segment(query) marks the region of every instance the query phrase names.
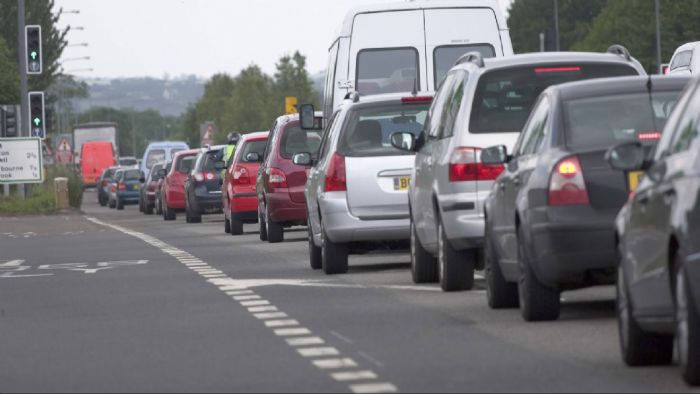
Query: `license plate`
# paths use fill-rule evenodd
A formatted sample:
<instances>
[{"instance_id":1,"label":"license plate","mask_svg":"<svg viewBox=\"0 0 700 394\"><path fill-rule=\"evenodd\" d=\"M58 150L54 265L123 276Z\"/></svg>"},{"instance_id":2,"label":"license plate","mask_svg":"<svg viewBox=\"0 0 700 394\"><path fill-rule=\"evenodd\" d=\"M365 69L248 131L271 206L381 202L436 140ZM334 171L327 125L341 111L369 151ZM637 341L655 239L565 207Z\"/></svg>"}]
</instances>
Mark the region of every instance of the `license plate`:
<instances>
[{"instance_id":1,"label":"license plate","mask_svg":"<svg viewBox=\"0 0 700 394\"><path fill-rule=\"evenodd\" d=\"M629 190L632 191L636 191L637 188L641 180L645 173L642 171L633 171L628 173L628 180Z\"/></svg>"},{"instance_id":2,"label":"license plate","mask_svg":"<svg viewBox=\"0 0 700 394\"><path fill-rule=\"evenodd\" d=\"M140 185L138 184L134 184L133 186L133 190L140 190Z\"/></svg>"},{"instance_id":3,"label":"license plate","mask_svg":"<svg viewBox=\"0 0 700 394\"><path fill-rule=\"evenodd\" d=\"M397 191L404 191L408 190L410 181L410 177L398 177L394 178L394 190Z\"/></svg>"}]
</instances>

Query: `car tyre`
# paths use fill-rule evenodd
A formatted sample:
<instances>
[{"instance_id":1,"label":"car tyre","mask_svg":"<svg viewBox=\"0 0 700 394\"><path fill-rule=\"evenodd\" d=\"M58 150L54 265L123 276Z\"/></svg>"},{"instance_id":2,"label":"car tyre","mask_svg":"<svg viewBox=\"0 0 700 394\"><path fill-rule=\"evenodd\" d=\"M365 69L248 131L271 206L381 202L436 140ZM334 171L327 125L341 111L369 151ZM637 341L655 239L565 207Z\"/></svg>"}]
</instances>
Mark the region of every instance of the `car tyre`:
<instances>
[{"instance_id":1,"label":"car tyre","mask_svg":"<svg viewBox=\"0 0 700 394\"><path fill-rule=\"evenodd\" d=\"M176 214L174 210L169 208L166 202L164 200L162 204L163 216L165 221L172 221L176 220Z\"/></svg>"},{"instance_id":2,"label":"car tyre","mask_svg":"<svg viewBox=\"0 0 700 394\"><path fill-rule=\"evenodd\" d=\"M525 249L525 240L522 228L518 230L518 262L520 266L521 273L518 285L519 301L521 313L524 320L529 322L558 320L560 312L560 291L555 288L543 285L536 276L532 268L532 264Z\"/></svg>"},{"instance_id":3,"label":"car tyre","mask_svg":"<svg viewBox=\"0 0 700 394\"><path fill-rule=\"evenodd\" d=\"M426 250L423 247L418 237L414 222L411 219L410 228L410 250L412 274L413 282L417 284L426 283L435 283L439 281L438 262L436 258Z\"/></svg>"},{"instance_id":4,"label":"car tyre","mask_svg":"<svg viewBox=\"0 0 700 394\"><path fill-rule=\"evenodd\" d=\"M487 232L484 249L485 265L485 275L487 287L487 298L488 304L491 309L498 309L519 308L519 300L518 287L517 283L513 283L507 282L503 274L492 242Z\"/></svg>"},{"instance_id":5,"label":"car tyre","mask_svg":"<svg viewBox=\"0 0 700 394\"><path fill-rule=\"evenodd\" d=\"M124 202L119 198L117 198L116 201L116 209L119 210L124 210Z\"/></svg>"},{"instance_id":6,"label":"car tyre","mask_svg":"<svg viewBox=\"0 0 700 394\"><path fill-rule=\"evenodd\" d=\"M629 366L638 366L667 365L671 363L673 355L673 336L658 334L644 332L637 323L633 315L628 291L626 287L622 268L619 268L617 282L617 297L616 306L618 325L618 331L623 361Z\"/></svg>"},{"instance_id":7,"label":"car tyre","mask_svg":"<svg viewBox=\"0 0 700 394\"><path fill-rule=\"evenodd\" d=\"M233 212L231 213L230 226L231 234L235 236L238 235L242 235L244 232L244 222L236 218L234 213Z\"/></svg>"},{"instance_id":8,"label":"car tyre","mask_svg":"<svg viewBox=\"0 0 700 394\"><path fill-rule=\"evenodd\" d=\"M144 212L145 215L153 215L154 213L154 205L150 204L146 204Z\"/></svg>"},{"instance_id":9,"label":"car tyre","mask_svg":"<svg viewBox=\"0 0 700 394\"><path fill-rule=\"evenodd\" d=\"M476 253L472 250L461 252L454 249L451 244L445 233L443 225L439 222L438 227L438 256L439 280L442 290L446 292L453 292L467 290L472 290L474 283L474 274L476 262Z\"/></svg>"},{"instance_id":10,"label":"car tyre","mask_svg":"<svg viewBox=\"0 0 700 394\"><path fill-rule=\"evenodd\" d=\"M676 340L679 359L679 364L681 368L683 378L688 385L695 386L700 385L700 317L697 306L689 289L691 285L679 252L676 258L676 320L677 324L676 333Z\"/></svg>"},{"instance_id":11,"label":"car tyre","mask_svg":"<svg viewBox=\"0 0 700 394\"><path fill-rule=\"evenodd\" d=\"M310 265L313 270L318 270L323 268L323 263L322 248L316 246L313 239L313 233L310 222L308 228L309 245L309 249Z\"/></svg>"},{"instance_id":12,"label":"car tyre","mask_svg":"<svg viewBox=\"0 0 700 394\"><path fill-rule=\"evenodd\" d=\"M109 203L108 204L110 209L114 209L116 208L116 204L114 200L109 200Z\"/></svg>"},{"instance_id":13,"label":"car tyre","mask_svg":"<svg viewBox=\"0 0 700 394\"><path fill-rule=\"evenodd\" d=\"M231 234L231 222L229 218L224 215L224 232L227 234Z\"/></svg>"},{"instance_id":14,"label":"car tyre","mask_svg":"<svg viewBox=\"0 0 700 394\"><path fill-rule=\"evenodd\" d=\"M261 241L267 241L268 239L267 228L267 224L263 215L259 213L259 236Z\"/></svg>"},{"instance_id":15,"label":"car tyre","mask_svg":"<svg viewBox=\"0 0 700 394\"><path fill-rule=\"evenodd\" d=\"M274 222L268 221L267 224L267 234L268 242L273 243L278 243L283 242L284 238L284 229L282 224Z\"/></svg>"},{"instance_id":16,"label":"car tyre","mask_svg":"<svg viewBox=\"0 0 700 394\"><path fill-rule=\"evenodd\" d=\"M155 205L156 212L154 212L158 215L162 215L163 214L161 201L160 198L156 198L156 207Z\"/></svg>"},{"instance_id":17,"label":"car tyre","mask_svg":"<svg viewBox=\"0 0 700 394\"><path fill-rule=\"evenodd\" d=\"M346 244L332 242L327 236L322 226L323 239L321 251L322 253L322 266L323 272L327 275L342 274L348 272L348 256L349 252Z\"/></svg>"}]
</instances>

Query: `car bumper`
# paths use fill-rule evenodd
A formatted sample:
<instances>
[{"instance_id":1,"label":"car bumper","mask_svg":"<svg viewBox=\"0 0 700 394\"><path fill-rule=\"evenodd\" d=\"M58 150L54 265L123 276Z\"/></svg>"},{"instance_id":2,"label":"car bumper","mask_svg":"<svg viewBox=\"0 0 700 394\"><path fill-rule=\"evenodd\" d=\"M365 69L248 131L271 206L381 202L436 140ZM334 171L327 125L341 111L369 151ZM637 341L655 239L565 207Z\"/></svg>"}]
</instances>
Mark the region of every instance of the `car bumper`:
<instances>
[{"instance_id":1,"label":"car bumper","mask_svg":"<svg viewBox=\"0 0 700 394\"><path fill-rule=\"evenodd\" d=\"M341 243L351 242L403 240L409 239L410 233L410 219L402 219L362 220L350 214L347 203L346 192L327 192L320 197L319 204L325 232L329 239L334 242Z\"/></svg>"},{"instance_id":2,"label":"car bumper","mask_svg":"<svg viewBox=\"0 0 700 394\"><path fill-rule=\"evenodd\" d=\"M253 211L250 211L232 212L232 218L239 221L246 223L257 223L258 219L257 210Z\"/></svg>"},{"instance_id":3,"label":"car bumper","mask_svg":"<svg viewBox=\"0 0 700 394\"><path fill-rule=\"evenodd\" d=\"M484 202L488 196L490 192L468 192L451 194L438 197L438 201L440 206L440 212L441 222L444 227L445 234L453 247L458 250L462 250L474 248L479 248L483 246L485 230L485 224L483 212L483 206Z\"/></svg>"},{"instance_id":4,"label":"car bumper","mask_svg":"<svg viewBox=\"0 0 700 394\"><path fill-rule=\"evenodd\" d=\"M194 197L195 209L202 213L218 213L222 212L222 208L221 193L219 192L215 193L211 193L207 191L203 191L197 190Z\"/></svg>"},{"instance_id":5,"label":"car bumper","mask_svg":"<svg viewBox=\"0 0 700 394\"><path fill-rule=\"evenodd\" d=\"M303 224L306 224L307 215L305 203L296 203L291 200L288 193L268 193L266 196L268 213L272 222L291 222Z\"/></svg>"},{"instance_id":6,"label":"car bumper","mask_svg":"<svg viewBox=\"0 0 700 394\"><path fill-rule=\"evenodd\" d=\"M125 203L138 203L140 199L140 192L136 191L134 192L120 192L116 193L116 197L120 200Z\"/></svg>"},{"instance_id":7,"label":"car bumper","mask_svg":"<svg viewBox=\"0 0 700 394\"><path fill-rule=\"evenodd\" d=\"M612 270L618 265L618 256L615 245L614 222L617 210L598 211L587 207L552 207L536 209L531 216L529 227L531 238L527 241L531 248L533 268L539 280L548 286L581 285L592 280L587 274L592 271L601 270ZM592 284L608 284L613 282L591 283Z\"/></svg>"},{"instance_id":8,"label":"car bumper","mask_svg":"<svg viewBox=\"0 0 700 394\"><path fill-rule=\"evenodd\" d=\"M234 194L231 200L231 211L234 213L241 213L252 212L257 219L257 209L258 207L257 196L254 192L249 194Z\"/></svg>"}]
</instances>

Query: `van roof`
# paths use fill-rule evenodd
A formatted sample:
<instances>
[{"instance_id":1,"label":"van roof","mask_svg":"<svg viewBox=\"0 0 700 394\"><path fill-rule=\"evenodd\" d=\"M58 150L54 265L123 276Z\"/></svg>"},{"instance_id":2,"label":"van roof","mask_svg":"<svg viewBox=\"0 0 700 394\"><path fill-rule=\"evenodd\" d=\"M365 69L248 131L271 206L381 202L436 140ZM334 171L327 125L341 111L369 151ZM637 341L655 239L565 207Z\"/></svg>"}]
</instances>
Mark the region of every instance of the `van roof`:
<instances>
[{"instance_id":1,"label":"van roof","mask_svg":"<svg viewBox=\"0 0 700 394\"><path fill-rule=\"evenodd\" d=\"M148 148L162 147L179 146L187 146L186 142L180 141L162 141L160 142L153 142L148 145Z\"/></svg>"},{"instance_id":2,"label":"van roof","mask_svg":"<svg viewBox=\"0 0 700 394\"><path fill-rule=\"evenodd\" d=\"M593 97L617 94L640 93L644 93L648 91L648 82L651 80L652 91L681 91L691 79L689 76L673 76L655 75L653 76L636 76L592 79L590 80L570 82L552 86L548 88L549 91L556 92L562 99L567 100L589 97Z\"/></svg>"},{"instance_id":3,"label":"van roof","mask_svg":"<svg viewBox=\"0 0 700 394\"><path fill-rule=\"evenodd\" d=\"M691 42L684 44L679 47L678 47L674 53L674 55L679 52L691 50L695 49L699 47L700 47L700 41L694 41L696 42Z\"/></svg>"},{"instance_id":4,"label":"van roof","mask_svg":"<svg viewBox=\"0 0 700 394\"><path fill-rule=\"evenodd\" d=\"M490 70L500 68L506 68L515 66L534 65L550 63L597 63L601 62L608 63L616 63L629 65L646 75L646 73L641 65L636 59L632 58L628 60L624 57L616 54L608 53L582 52L540 52L536 53L530 53L494 58L483 58L484 68ZM469 67L474 63L465 62L458 65L457 67Z\"/></svg>"},{"instance_id":5,"label":"van roof","mask_svg":"<svg viewBox=\"0 0 700 394\"><path fill-rule=\"evenodd\" d=\"M346 15L339 30L335 36L333 42L340 37L348 37L352 34L352 30L355 16L359 14L368 13L374 13L391 11L412 10L437 9L442 8L490 8L495 10L498 24L501 30L507 30L507 24L501 8L496 0L441 0L437 1L427 0L416 0L410 1L364 5L352 8Z\"/></svg>"}]
</instances>

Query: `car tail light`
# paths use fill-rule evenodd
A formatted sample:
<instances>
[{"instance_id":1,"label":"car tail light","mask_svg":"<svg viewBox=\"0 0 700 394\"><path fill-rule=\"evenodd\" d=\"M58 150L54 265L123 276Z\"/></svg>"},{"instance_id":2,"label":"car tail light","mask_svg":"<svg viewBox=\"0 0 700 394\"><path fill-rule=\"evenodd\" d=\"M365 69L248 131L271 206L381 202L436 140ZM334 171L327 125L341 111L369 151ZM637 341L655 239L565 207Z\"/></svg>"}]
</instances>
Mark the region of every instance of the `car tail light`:
<instances>
[{"instance_id":1,"label":"car tail light","mask_svg":"<svg viewBox=\"0 0 700 394\"><path fill-rule=\"evenodd\" d=\"M641 141L649 141L658 140L662 137L662 133L657 131L658 132L642 132L638 134L638 139Z\"/></svg>"},{"instance_id":2,"label":"car tail light","mask_svg":"<svg viewBox=\"0 0 700 394\"><path fill-rule=\"evenodd\" d=\"M278 188L286 188L288 187L285 173L281 170L276 168L270 168L268 173L269 177L268 184L271 189Z\"/></svg>"},{"instance_id":3,"label":"car tail light","mask_svg":"<svg viewBox=\"0 0 700 394\"><path fill-rule=\"evenodd\" d=\"M194 172L193 177L196 182L202 182L204 181L204 177L203 174L199 173L195 173Z\"/></svg>"},{"instance_id":4,"label":"car tail light","mask_svg":"<svg viewBox=\"0 0 700 394\"><path fill-rule=\"evenodd\" d=\"M112 192L116 192L116 185L112 184L111 191Z\"/></svg>"},{"instance_id":5,"label":"car tail light","mask_svg":"<svg viewBox=\"0 0 700 394\"><path fill-rule=\"evenodd\" d=\"M451 157L449 167L449 178L450 182L479 181L485 181L494 180L498 178L504 169L504 165L487 165L479 162L481 149L470 147L461 147L454 150Z\"/></svg>"},{"instance_id":6,"label":"car tail light","mask_svg":"<svg viewBox=\"0 0 700 394\"><path fill-rule=\"evenodd\" d=\"M409 97L404 97L400 100L404 103L425 103L434 101L432 96L407 96Z\"/></svg>"},{"instance_id":7,"label":"car tail light","mask_svg":"<svg viewBox=\"0 0 700 394\"><path fill-rule=\"evenodd\" d=\"M338 154L339 153L334 153L330 161L325 180L325 192L342 191L347 191L345 157Z\"/></svg>"},{"instance_id":8,"label":"car tail light","mask_svg":"<svg viewBox=\"0 0 700 394\"><path fill-rule=\"evenodd\" d=\"M542 73L552 73L573 72L577 72L581 71L581 68L576 66L572 66L574 67L549 67L535 68L535 73L541 74Z\"/></svg>"},{"instance_id":9,"label":"car tail light","mask_svg":"<svg viewBox=\"0 0 700 394\"><path fill-rule=\"evenodd\" d=\"M123 182L119 182L118 185L118 190L121 191L125 191L126 189L126 184Z\"/></svg>"},{"instance_id":10,"label":"car tail light","mask_svg":"<svg viewBox=\"0 0 700 394\"><path fill-rule=\"evenodd\" d=\"M561 161L555 166L550 178L548 195L549 205L557 206L560 205L586 205L590 203L581 165L577 157L573 156Z\"/></svg>"},{"instance_id":11,"label":"car tail light","mask_svg":"<svg viewBox=\"0 0 700 394\"><path fill-rule=\"evenodd\" d=\"M248 171L245 167L241 166L236 166L233 173L233 182L234 184L243 185L248 185L251 183L250 176Z\"/></svg>"}]
</instances>

